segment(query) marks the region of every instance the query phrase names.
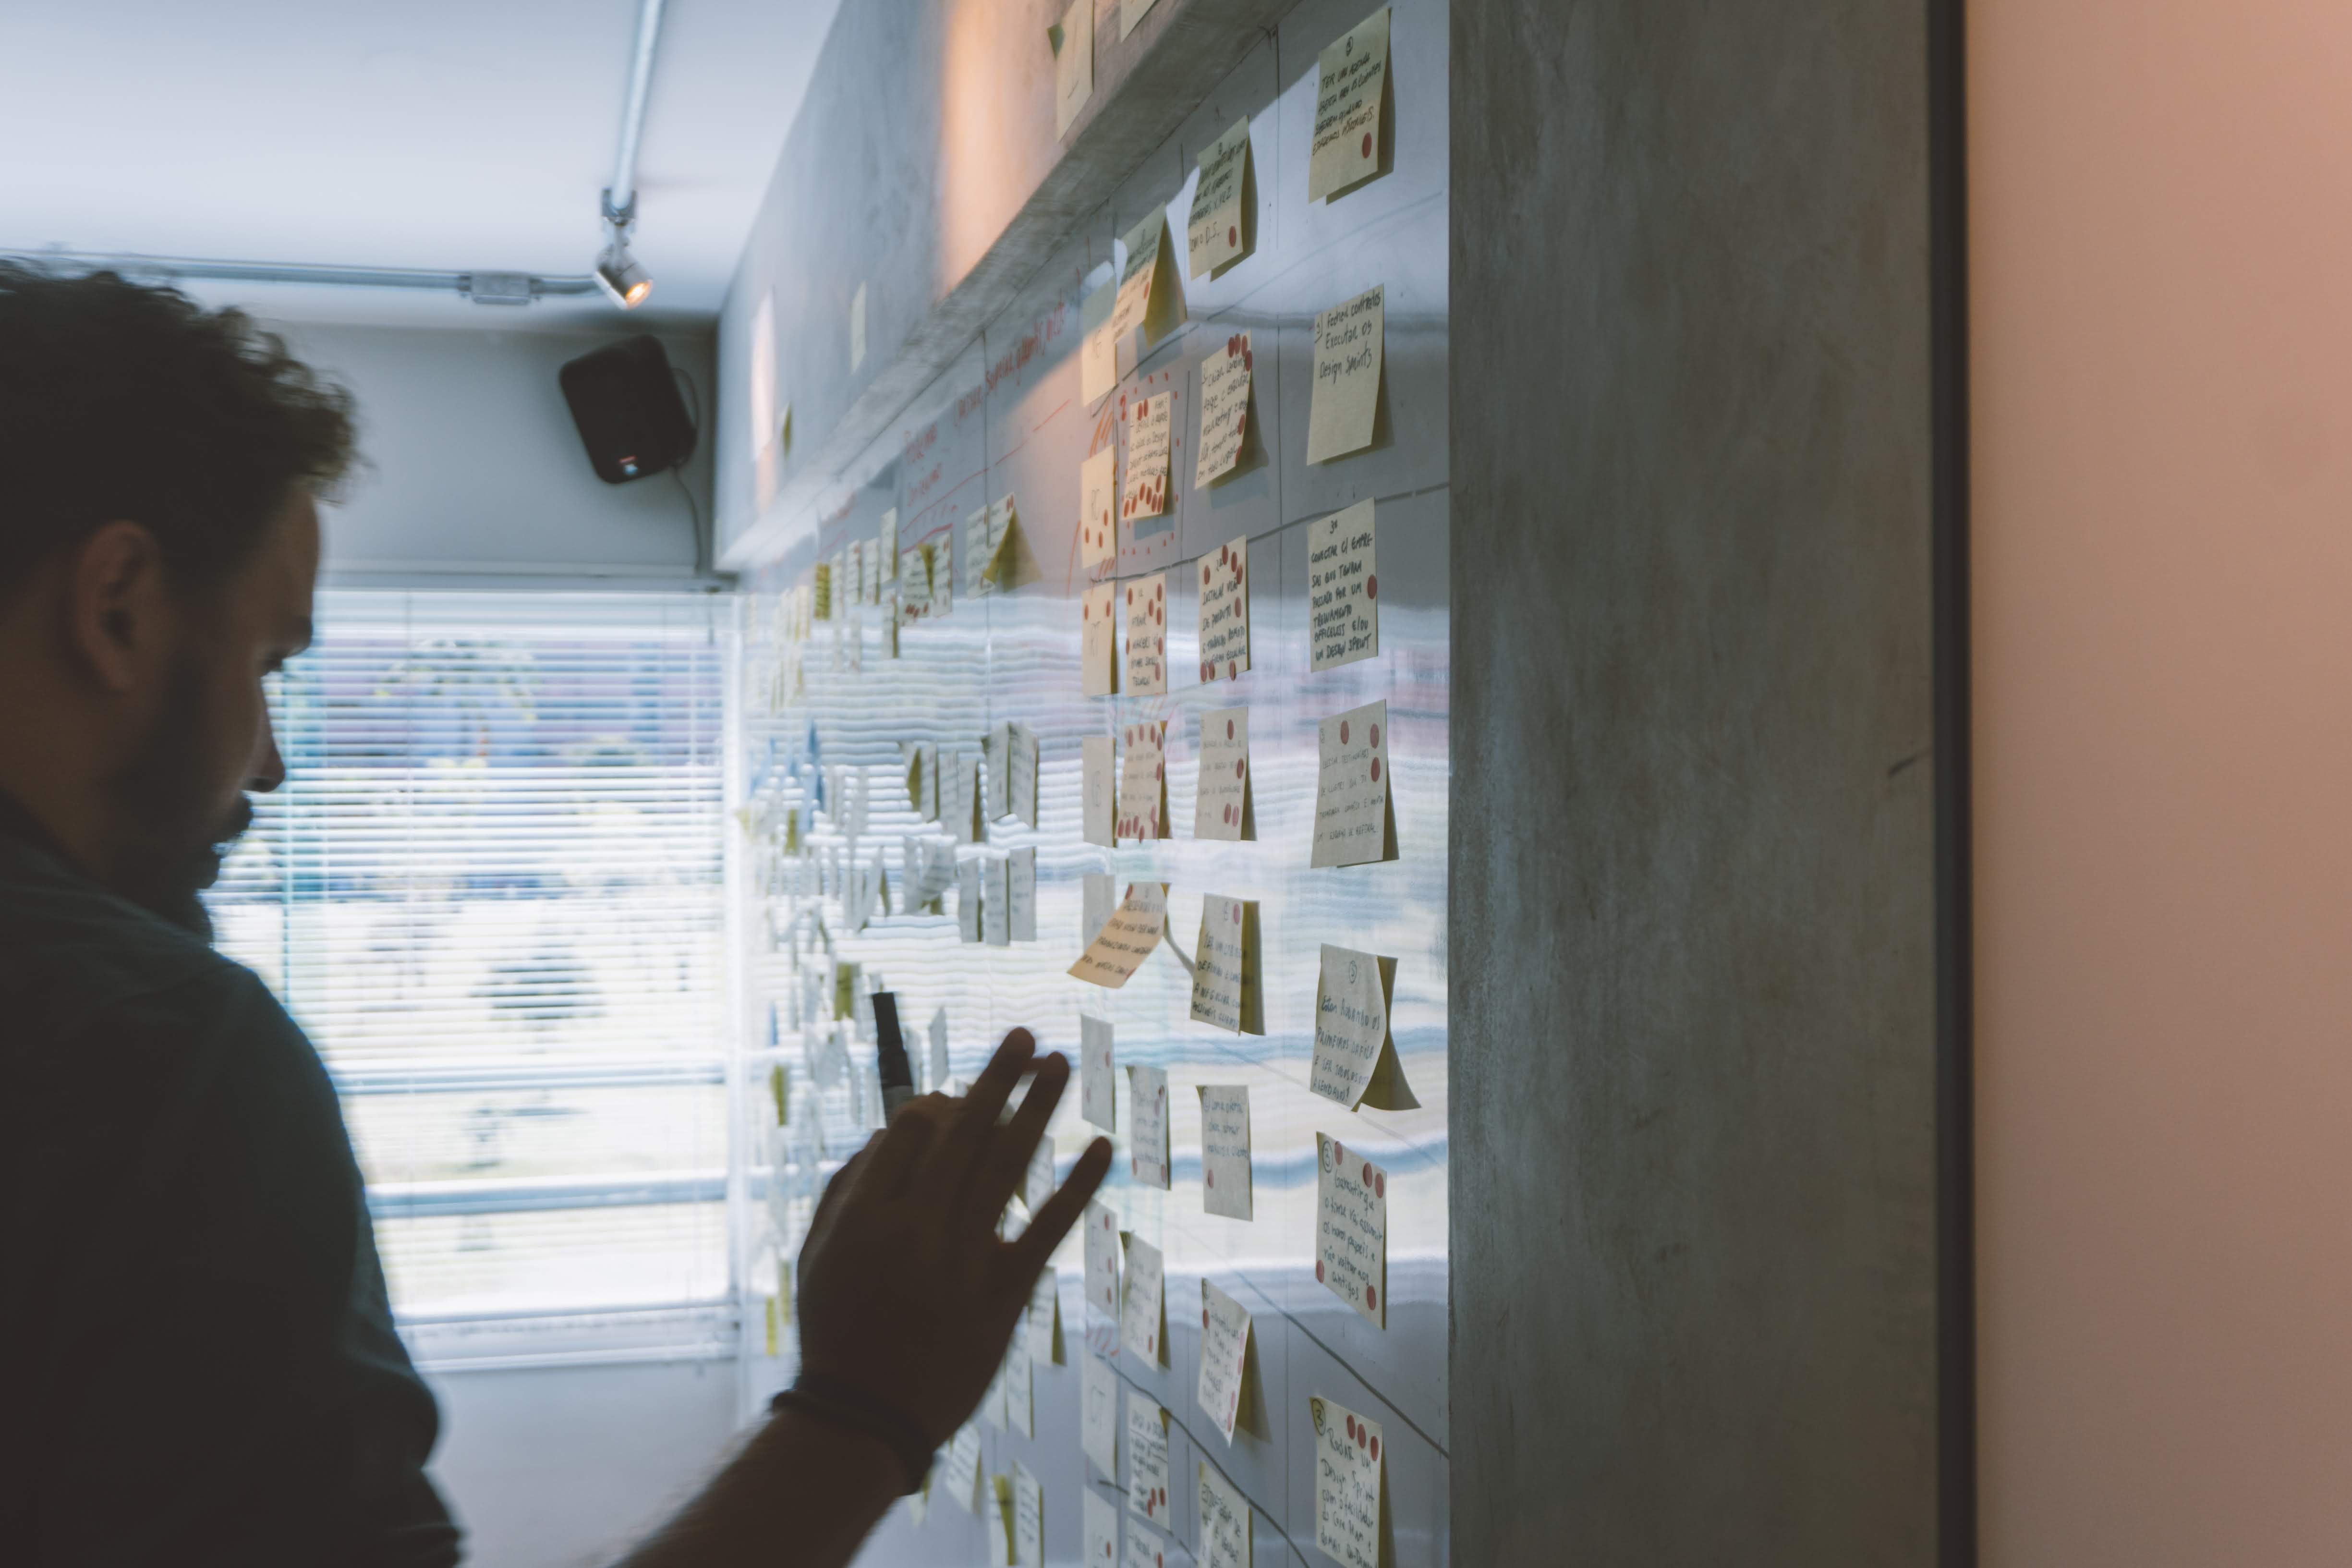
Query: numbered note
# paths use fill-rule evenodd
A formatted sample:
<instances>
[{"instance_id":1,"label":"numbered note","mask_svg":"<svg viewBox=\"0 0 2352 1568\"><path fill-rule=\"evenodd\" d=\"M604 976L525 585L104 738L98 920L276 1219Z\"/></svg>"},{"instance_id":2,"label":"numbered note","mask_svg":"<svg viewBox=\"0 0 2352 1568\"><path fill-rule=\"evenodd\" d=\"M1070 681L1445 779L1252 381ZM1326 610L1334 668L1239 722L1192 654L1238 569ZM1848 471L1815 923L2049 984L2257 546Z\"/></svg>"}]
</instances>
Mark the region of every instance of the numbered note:
<instances>
[{"instance_id":1,"label":"numbered note","mask_svg":"<svg viewBox=\"0 0 2352 1568\"><path fill-rule=\"evenodd\" d=\"M1311 669L1322 670L1375 656L1379 653L1378 584L1376 571L1374 503L1367 499L1310 526L1308 532L1308 605Z\"/></svg>"},{"instance_id":2,"label":"numbered note","mask_svg":"<svg viewBox=\"0 0 2352 1568\"><path fill-rule=\"evenodd\" d=\"M1250 126L1245 115L1198 155L1198 174L1187 225L1189 275L1194 279L1212 274L1247 255L1254 241L1248 204L1252 176Z\"/></svg>"},{"instance_id":3,"label":"numbered note","mask_svg":"<svg viewBox=\"0 0 2352 1568\"><path fill-rule=\"evenodd\" d=\"M1316 1528L1318 1547L1346 1568L1380 1568L1380 1524L1383 1470L1381 1425L1325 1399L1310 1396L1310 1414L1316 1435Z\"/></svg>"},{"instance_id":4,"label":"numbered note","mask_svg":"<svg viewBox=\"0 0 2352 1568\"><path fill-rule=\"evenodd\" d=\"M1310 1089L1353 1110L1363 1100L1376 1078L1396 1071L1390 1022L1390 1000L1393 984L1394 960L1326 944L1322 948L1316 1002L1316 1028ZM1387 1108L1376 1095L1375 1108Z\"/></svg>"},{"instance_id":5,"label":"numbered note","mask_svg":"<svg viewBox=\"0 0 2352 1568\"><path fill-rule=\"evenodd\" d=\"M1165 1527L1169 1519L1170 1458L1166 1411L1143 1394L1129 1392L1125 1426L1129 1465L1129 1510L1132 1514Z\"/></svg>"},{"instance_id":6,"label":"numbered note","mask_svg":"<svg viewBox=\"0 0 2352 1568\"><path fill-rule=\"evenodd\" d=\"M1195 479L1196 488L1207 486L1236 469L1244 447L1254 374L1254 353L1249 331L1233 332L1221 347L1212 348L1202 362L1200 427Z\"/></svg>"},{"instance_id":7,"label":"numbered note","mask_svg":"<svg viewBox=\"0 0 2352 1568\"><path fill-rule=\"evenodd\" d=\"M1198 1462L1199 1505L1196 1561L1200 1568L1252 1568L1252 1513L1248 1502L1238 1490L1204 1459Z\"/></svg>"},{"instance_id":8,"label":"numbered note","mask_svg":"<svg viewBox=\"0 0 2352 1568\"><path fill-rule=\"evenodd\" d=\"M1254 901L1211 894L1205 898L1196 948L1190 1015L1192 1020L1235 1033L1263 1034L1264 1028L1258 980L1256 905Z\"/></svg>"},{"instance_id":9,"label":"numbered note","mask_svg":"<svg viewBox=\"0 0 2352 1568\"><path fill-rule=\"evenodd\" d=\"M1139 531L1132 526L1137 520L1160 517L1169 506L1174 395L1171 391L1134 404L1129 416L1127 468L1119 511L1121 524L1131 536Z\"/></svg>"},{"instance_id":10,"label":"numbered note","mask_svg":"<svg viewBox=\"0 0 2352 1568\"><path fill-rule=\"evenodd\" d=\"M1380 172L1381 120L1389 55L1390 11L1384 6L1319 55L1314 131L1309 149L1308 199L1323 199L1365 181Z\"/></svg>"}]
</instances>

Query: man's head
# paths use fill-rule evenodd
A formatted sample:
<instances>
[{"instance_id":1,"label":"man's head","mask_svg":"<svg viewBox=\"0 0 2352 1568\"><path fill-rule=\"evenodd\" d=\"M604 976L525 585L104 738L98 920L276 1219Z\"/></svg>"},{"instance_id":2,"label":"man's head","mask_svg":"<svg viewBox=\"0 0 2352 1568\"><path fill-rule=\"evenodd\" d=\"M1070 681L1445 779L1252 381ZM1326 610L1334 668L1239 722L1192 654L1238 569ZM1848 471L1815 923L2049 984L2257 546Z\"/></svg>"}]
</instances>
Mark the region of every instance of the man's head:
<instances>
[{"instance_id":1,"label":"man's head","mask_svg":"<svg viewBox=\"0 0 2352 1568\"><path fill-rule=\"evenodd\" d=\"M0 264L0 787L37 816L84 869L120 892L193 924L202 921L194 896L251 813L244 792L274 788L283 775L264 700L263 678L308 644L320 542L314 498L340 479L352 458L350 397L317 378L238 311L205 312L173 290L136 286L110 274L60 278Z\"/></svg>"}]
</instances>

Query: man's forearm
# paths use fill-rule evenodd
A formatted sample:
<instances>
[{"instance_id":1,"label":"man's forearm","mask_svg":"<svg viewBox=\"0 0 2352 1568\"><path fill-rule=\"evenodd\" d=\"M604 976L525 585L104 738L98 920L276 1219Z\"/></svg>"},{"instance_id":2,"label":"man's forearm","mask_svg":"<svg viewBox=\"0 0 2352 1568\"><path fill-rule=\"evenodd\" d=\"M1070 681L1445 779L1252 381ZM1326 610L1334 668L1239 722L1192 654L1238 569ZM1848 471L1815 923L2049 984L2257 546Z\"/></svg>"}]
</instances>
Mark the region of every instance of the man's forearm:
<instances>
[{"instance_id":1,"label":"man's forearm","mask_svg":"<svg viewBox=\"0 0 2352 1568\"><path fill-rule=\"evenodd\" d=\"M888 1447L868 1434L788 1409L774 1415L706 1489L665 1527L624 1560L623 1568L837 1568L849 1563L904 1485L905 1470Z\"/></svg>"}]
</instances>

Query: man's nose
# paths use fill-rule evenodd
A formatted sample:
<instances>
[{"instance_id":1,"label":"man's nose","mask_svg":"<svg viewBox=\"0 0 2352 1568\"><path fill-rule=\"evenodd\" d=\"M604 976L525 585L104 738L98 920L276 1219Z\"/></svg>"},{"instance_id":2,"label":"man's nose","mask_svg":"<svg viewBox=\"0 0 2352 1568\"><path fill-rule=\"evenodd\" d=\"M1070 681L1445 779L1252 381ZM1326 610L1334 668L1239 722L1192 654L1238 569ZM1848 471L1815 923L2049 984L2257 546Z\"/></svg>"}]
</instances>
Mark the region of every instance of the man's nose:
<instances>
[{"instance_id":1,"label":"man's nose","mask_svg":"<svg viewBox=\"0 0 2352 1568\"><path fill-rule=\"evenodd\" d=\"M273 723L265 709L254 769L247 786L255 793L271 793L284 782L286 769L275 739Z\"/></svg>"}]
</instances>

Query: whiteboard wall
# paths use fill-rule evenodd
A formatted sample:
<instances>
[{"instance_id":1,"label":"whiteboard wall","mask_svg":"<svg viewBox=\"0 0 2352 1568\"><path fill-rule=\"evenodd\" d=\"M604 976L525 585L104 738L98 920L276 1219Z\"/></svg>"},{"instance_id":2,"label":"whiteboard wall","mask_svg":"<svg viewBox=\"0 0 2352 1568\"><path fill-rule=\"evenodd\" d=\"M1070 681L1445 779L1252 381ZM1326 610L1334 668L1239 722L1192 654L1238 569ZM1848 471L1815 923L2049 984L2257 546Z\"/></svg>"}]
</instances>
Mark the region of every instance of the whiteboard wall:
<instances>
[{"instance_id":1,"label":"whiteboard wall","mask_svg":"<svg viewBox=\"0 0 2352 1568\"><path fill-rule=\"evenodd\" d=\"M748 839L737 870L746 1024L756 1086L784 1068L794 1125L779 1131L764 1091L746 1099L788 1252L822 1172L864 1140L871 1089L826 1085L831 963L846 961L895 991L917 1056L935 1009L950 1019L954 1072L970 1077L1004 1030L1020 1024L1075 1058L1082 1013L1111 1021L1120 1062L1169 1073L1173 1181L1164 1193L1129 1175L1129 1098L1121 1082L1114 1170L1102 1199L1167 1261L1166 1363L1112 1356L1118 1376L1169 1412L1173 1544L1192 1549L1194 1462L1207 1458L1251 1501L1255 1563L1318 1564L1308 1397L1320 1395L1381 1423L1387 1436L1385 1562L1404 1568L1447 1560L1446 869L1448 752L1446 7L1438 0L1402 0L1392 8L1390 173L1327 205L1305 198L1317 53L1366 16L1362 0L1309 0L1292 10L1180 132L1140 161L1119 193L1082 221L1024 299L910 405L770 564L746 575L735 790L771 835L787 805L804 810L801 857ZM1087 699L1079 688L1078 466L1115 432L1120 396L1175 395L1174 499L1165 530L1125 542L1119 575L1169 570L1169 695ZM903 792L904 744L976 753L988 729L1010 719L1039 736L1039 826L996 819L960 859L1037 850L1038 942L995 948L961 941L951 890L940 914L905 912L901 839L942 840ZM1116 237L1156 205L1167 209L1180 276L1195 157L1241 116L1251 120L1256 249L1217 279L1181 279L1190 322L1142 356L1099 410L1079 397L1081 297L1108 274ZM1265 1035L1238 1037L1190 1022L1186 973L1164 948L1125 989L1106 993L1066 975L1080 947L1083 875L1170 883L1170 931L1189 952L1208 893L1257 900ZM1116 1347L1116 1327L1083 1301L1076 1236L1057 1259L1064 1359L1034 1368L1034 1436L983 1428L983 1475L1025 1468L1043 1481L1048 1563L1077 1563L1086 1489L1125 1506L1124 1479L1092 1471L1078 1444L1080 1358ZM1416 1110L1349 1110L1307 1090L1318 952L1326 942L1396 958L1391 1027ZM781 612L812 572L896 509L901 549L929 538L949 546L958 596L949 617L905 627L892 659L878 609L856 608L790 643ZM1383 698L1389 703L1398 858L1345 868L1309 868L1319 719ZM1377 284L1386 288L1385 372L1374 447L1322 466L1305 463L1314 315ZM1334 1134L1387 1170L1389 1314L1378 1329L1315 1279L1316 1134ZM1376 502L1381 654L1322 673L1307 668L1305 528L1360 499ZM1105 850L1081 840L1080 741L1147 718L1167 721L1169 839ZM1243 329L1254 337L1253 439L1241 473L1205 491L1192 486L1201 357ZM1196 683L1194 575L1181 568L1241 536L1250 539L1252 670L1236 681ZM1255 840L1211 844L1191 837L1202 711L1248 708ZM1201 1279L1207 1277L1252 1311L1251 1393L1230 1446L1195 1405ZM1197 1084L1247 1084L1253 1119L1255 1218L1244 1223L1203 1212ZM1007 595L964 597L963 519L1009 493L1043 579ZM986 1561L982 1521L939 1502L921 1523L895 1508L863 1560L882 1564ZM829 865L848 855L887 868L889 911L856 932ZM753 1398L790 1380L790 1331L771 1357L753 1321ZM1064 1170L1089 1140L1074 1084L1052 1136ZM871 1072L871 1030L850 1029L853 1075ZM749 353L733 316L719 350L737 375ZM742 1237L755 1278L776 1237Z\"/></svg>"}]
</instances>

